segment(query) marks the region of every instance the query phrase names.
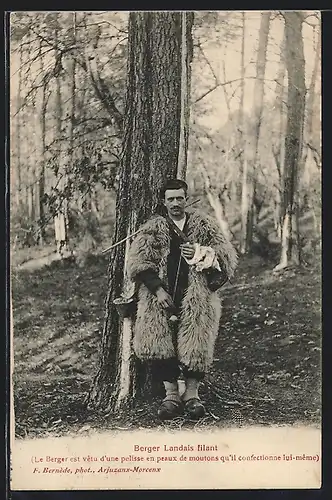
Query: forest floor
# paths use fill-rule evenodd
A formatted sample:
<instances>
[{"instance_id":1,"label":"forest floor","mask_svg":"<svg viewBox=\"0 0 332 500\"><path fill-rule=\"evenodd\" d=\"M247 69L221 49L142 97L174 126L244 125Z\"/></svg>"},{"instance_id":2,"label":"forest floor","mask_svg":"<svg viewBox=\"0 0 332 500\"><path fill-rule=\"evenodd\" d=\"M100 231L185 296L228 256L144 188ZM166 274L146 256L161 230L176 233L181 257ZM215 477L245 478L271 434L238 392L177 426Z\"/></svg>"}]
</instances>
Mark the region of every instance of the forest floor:
<instances>
[{"instance_id":1,"label":"forest floor","mask_svg":"<svg viewBox=\"0 0 332 500\"><path fill-rule=\"evenodd\" d=\"M201 396L207 407L207 415L196 423L180 417L170 422L162 423L155 418L159 401L141 402L135 410L113 416L87 410L84 402L97 366L99 344L104 314L104 302L107 284L107 257L95 257L82 268L71 262L63 263L55 261L41 267L34 265L19 269L13 263L12 274L12 286L14 325L14 390L15 430L17 438L84 433L90 429L177 428L203 426L281 425L302 423L319 424L321 401L320 381L321 347L321 273L319 265L289 270L279 274L272 274L273 263L254 257L242 258L233 283L223 288L223 317L220 334L216 346L213 367L201 389Z\"/></svg>"}]
</instances>

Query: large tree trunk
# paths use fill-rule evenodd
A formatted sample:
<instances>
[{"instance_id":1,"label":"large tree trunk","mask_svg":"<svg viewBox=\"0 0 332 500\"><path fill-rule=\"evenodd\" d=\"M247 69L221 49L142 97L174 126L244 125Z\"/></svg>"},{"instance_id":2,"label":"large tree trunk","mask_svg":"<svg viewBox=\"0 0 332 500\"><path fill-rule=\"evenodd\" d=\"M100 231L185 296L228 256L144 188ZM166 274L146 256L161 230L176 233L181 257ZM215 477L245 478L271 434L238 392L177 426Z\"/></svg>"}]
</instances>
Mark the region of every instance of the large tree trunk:
<instances>
[{"instance_id":1,"label":"large tree trunk","mask_svg":"<svg viewBox=\"0 0 332 500\"><path fill-rule=\"evenodd\" d=\"M286 46L285 54L288 77L287 122L285 141L284 184L283 188L282 225L282 244L280 262L274 270L280 270L291 264L299 265L301 260L298 224L298 182L303 140L303 133L305 102L305 67L302 32L303 13L298 12L284 12L285 22Z\"/></svg>"},{"instance_id":2,"label":"large tree trunk","mask_svg":"<svg viewBox=\"0 0 332 500\"><path fill-rule=\"evenodd\" d=\"M128 61L128 74L124 130L125 130L116 209L116 223L114 240L118 241L135 231L140 224L148 218L158 205L158 192L165 180L177 175L180 136L181 90L181 13L173 12L130 12L129 19ZM88 401L90 405L116 410L135 402L135 396L141 393L143 377L141 371L142 365L137 363L131 350L132 325L130 320L120 320L113 301L122 292L125 285L126 265L126 253L130 245L129 241L114 248L111 255L109 270L109 287L106 303L106 318L103 331L99 368L89 395Z\"/></svg>"},{"instance_id":3,"label":"large tree trunk","mask_svg":"<svg viewBox=\"0 0 332 500\"><path fill-rule=\"evenodd\" d=\"M264 91L264 83L266 63L266 56L269 32L271 12L263 12L261 16L261 21L259 35L259 40L256 67L256 77L254 91L253 116L254 117L253 132L253 140L250 140L250 147L248 153L249 157L248 166L250 175L247 176L247 182L248 210L247 215L243 214L243 220L246 224L244 251L247 252L251 250L253 234L253 227L256 222L256 209L255 205L257 178L257 162L259 158L259 145L260 129L263 109Z\"/></svg>"}]
</instances>

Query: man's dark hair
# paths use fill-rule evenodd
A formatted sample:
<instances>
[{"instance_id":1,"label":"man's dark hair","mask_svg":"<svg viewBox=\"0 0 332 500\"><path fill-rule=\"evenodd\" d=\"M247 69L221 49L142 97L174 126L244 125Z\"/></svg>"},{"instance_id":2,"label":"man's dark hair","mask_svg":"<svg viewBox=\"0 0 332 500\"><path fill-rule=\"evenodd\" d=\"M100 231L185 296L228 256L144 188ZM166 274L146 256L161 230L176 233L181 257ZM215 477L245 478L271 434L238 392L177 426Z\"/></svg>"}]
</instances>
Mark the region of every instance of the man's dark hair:
<instances>
[{"instance_id":1,"label":"man's dark hair","mask_svg":"<svg viewBox=\"0 0 332 500\"><path fill-rule=\"evenodd\" d=\"M165 198L165 194L166 190L173 189L183 189L185 193L185 197L187 195L188 187L187 183L184 181L180 179L170 179L165 182L165 183L163 187L161 188L160 193L160 198L163 199Z\"/></svg>"}]
</instances>

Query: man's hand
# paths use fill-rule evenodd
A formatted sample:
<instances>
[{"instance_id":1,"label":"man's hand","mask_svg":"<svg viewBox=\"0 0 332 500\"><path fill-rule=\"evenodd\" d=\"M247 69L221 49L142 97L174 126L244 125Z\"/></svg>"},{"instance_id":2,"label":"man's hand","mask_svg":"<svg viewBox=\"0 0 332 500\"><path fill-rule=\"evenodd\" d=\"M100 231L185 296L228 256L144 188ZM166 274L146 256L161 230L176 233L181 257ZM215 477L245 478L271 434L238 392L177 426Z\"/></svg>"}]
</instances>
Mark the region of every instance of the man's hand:
<instances>
[{"instance_id":1,"label":"man's hand","mask_svg":"<svg viewBox=\"0 0 332 500\"><path fill-rule=\"evenodd\" d=\"M170 310L174 310L175 308L174 304L171 297L164 289L165 288L160 287L156 292L156 296L159 303L164 309Z\"/></svg>"},{"instance_id":2,"label":"man's hand","mask_svg":"<svg viewBox=\"0 0 332 500\"><path fill-rule=\"evenodd\" d=\"M180 244L181 253L184 257L188 259L192 259L194 257L195 251L195 246L189 243L185 243L181 245Z\"/></svg>"}]
</instances>

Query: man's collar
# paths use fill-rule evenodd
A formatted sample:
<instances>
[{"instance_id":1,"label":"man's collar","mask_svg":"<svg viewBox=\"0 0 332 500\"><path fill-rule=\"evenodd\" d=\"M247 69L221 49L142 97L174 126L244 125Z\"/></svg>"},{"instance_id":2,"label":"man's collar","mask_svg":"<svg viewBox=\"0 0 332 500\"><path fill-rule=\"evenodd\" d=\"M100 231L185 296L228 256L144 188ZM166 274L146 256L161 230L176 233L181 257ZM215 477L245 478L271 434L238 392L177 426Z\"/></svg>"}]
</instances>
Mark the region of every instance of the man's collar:
<instances>
[{"instance_id":1,"label":"man's collar","mask_svg":"<svg viewBox=\"0 0 332 500\"><path fill-rule=\"evenodd\" d=\"M178 219L176 220L169 216L170 219L175 223L179 223L187 220L188 216L186 212L185 213L183 217L184 218Z\"/></svg>"}]
</instances>

